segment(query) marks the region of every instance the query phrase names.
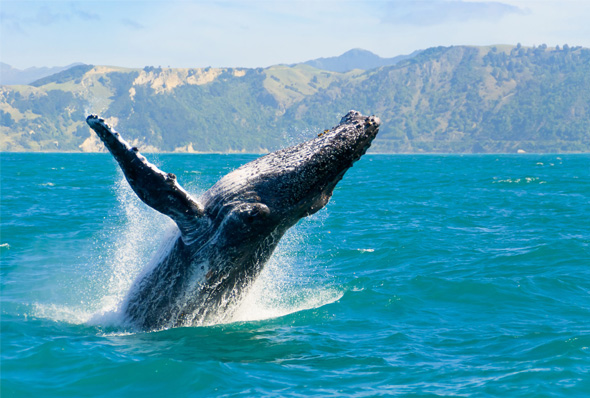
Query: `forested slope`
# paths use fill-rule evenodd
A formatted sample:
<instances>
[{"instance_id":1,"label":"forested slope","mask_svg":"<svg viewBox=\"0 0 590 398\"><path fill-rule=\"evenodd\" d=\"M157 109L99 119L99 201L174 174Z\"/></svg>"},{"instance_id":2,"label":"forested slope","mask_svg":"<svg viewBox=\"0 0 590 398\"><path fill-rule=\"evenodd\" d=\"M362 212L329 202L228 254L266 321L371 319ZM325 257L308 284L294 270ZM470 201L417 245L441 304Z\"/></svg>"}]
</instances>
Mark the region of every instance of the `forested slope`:
<instances>
[{"instance_id":1,"label":"forested slope","mask_svg":"<svg viewBox=\"0 0 590 398\"><path fill-rule=\"evenodd\" d=\"M83 121L87 113L99 113L143 151L262 152L297 142L337 123L340 116L350 109L378 115L383 121L381 132L372 149L378 152L437 152L460 153L483 152L514 152L520 149L530 152L590 152L590 50L577 47L548 48L544 45L534 48L515 46L477 47L460 46L431 48L397 64L366 71L358 70L342 73L320 70L307 65L279 65L264 69L212 68L178 69L148 67L141 69L80 65L26 86L1 86L0 92L1 151L94 151L102 148Z\"/></svg>"}]
</instances>

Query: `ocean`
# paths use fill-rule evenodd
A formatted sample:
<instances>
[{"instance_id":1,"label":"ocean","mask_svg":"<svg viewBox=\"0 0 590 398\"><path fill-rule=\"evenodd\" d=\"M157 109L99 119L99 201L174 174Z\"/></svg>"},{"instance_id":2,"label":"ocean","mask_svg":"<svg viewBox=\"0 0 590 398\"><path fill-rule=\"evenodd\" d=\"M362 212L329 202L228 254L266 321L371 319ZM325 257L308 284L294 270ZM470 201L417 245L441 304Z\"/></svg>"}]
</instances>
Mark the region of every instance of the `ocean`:
<instances>
[{"instance_id":1,"label":"ocean","mask_svg":"<svg viewBox=\"0 0 590 398\"><path fill-rule=\"evenodd\" d=\"M1 397L133 397L137 396L238 397L336 397L412 396L421 397L590 397L590 155L367 155L354 165L337 187L328 206L291 229L237 310L213 324L143 333L126 329L115 311L134 280L175 226L170 221L138 201L109 154L65 154L1 153ZM198 196L229 171L257 157L253 155L152 155L146 157L166 172L173 172L188 191Z\"/></svg>"}]
</instances>

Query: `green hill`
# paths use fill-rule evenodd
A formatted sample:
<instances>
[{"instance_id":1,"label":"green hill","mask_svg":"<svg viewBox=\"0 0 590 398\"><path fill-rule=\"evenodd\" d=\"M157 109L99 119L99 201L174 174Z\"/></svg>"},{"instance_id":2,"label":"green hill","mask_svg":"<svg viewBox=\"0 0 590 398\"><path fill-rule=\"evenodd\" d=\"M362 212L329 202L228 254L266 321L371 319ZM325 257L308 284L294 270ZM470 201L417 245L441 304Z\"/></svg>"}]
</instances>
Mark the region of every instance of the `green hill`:
<instances>
[{"instance_id":1,"label":"green hill","mask_svg":"<svg viewBox=\"0 0 590 398\"><path fill-rule=\"evenodd\" d=\"M264 69L216 68L186 69L157 68L131 69L103 66L80 65L25 86L0 86L0 151L95 151L103 148L84 123L85 114L98 113L124 134L127 140L144 151L219 152L265 152L312 137L320 131L337 123L341 115L351 108L380 116L383 122L380 135L372 147L373 152L440 152L457 153L490 152L590 152L590 50L578 47L548 48L544 45L534 48L515 46L477 47L460 46L431 48L396 64L366 71L358 70L342 73L321 70L304 64L292 66L279 65Z\"/></svg>"}]
</instances>

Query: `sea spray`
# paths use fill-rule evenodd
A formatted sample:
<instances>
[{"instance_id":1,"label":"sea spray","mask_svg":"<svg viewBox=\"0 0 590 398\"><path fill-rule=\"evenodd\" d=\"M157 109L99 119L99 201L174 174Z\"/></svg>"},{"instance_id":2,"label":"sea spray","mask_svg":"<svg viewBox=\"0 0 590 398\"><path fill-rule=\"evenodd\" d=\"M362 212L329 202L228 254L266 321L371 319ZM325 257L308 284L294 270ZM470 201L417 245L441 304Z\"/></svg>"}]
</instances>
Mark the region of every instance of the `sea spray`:
<instances>
[{"instance_id":1,"label":"sea spray","mask_svg":"<svg viewBox=\"0 0 590 398\"><path fill-rule=\"evenodd\" d=\"M256 280L247 290L239 302L235 303L229 310L215 318L213 323L223 323L255 321L279 317L303 310L320 307L333 302L342 297L343 293L341 289L334 287L329 275L323 270L317 268L317 263L314 255L307 252L307 243L314 231L320 230L329 213L325 207L317 213L301 221L284 235L272 256Z\"/></svg>"},{"instance_id":2,"label":"sea spray","mask_svg":"<svg viewBox=\"0 0 590 398\"><path fill-rule=\"evenodd\" d=\"M98 326L116 326L124 324L119 312L121 304L131 285L145 266L163 244L174 237L177 232L173 223L166 217L145 206L135 195L120 171L111 189L116 199L109 195L107 199L113 202L112 210L104 214L103 230L97 231L87 247L76 247L80 252L77 257L79 263L67 280L61 282L63 291L55 301L50 303L40 302L33 303L33 316L76 324L85 323Z\"/></svg>"},{"instance_id":3,"label":"sea spray","mask_svg":"<svg viewBox=\"0 0 590 398\"><path fill-rule=\"evenodd\" d=\"M121 306L133 283L142 272L146 272L149 266L154 266L152 259L158 258L165 254L176 237L178 232L172 220L165 216L144 205L134 193L120 171L119 177L114 186L116 201L121 212L120 222L107 228L101 235L97 244L97 250L105 254L99 255L99 260L94 266L94 273L95 281L102 292L93 309L95 313L89 322L100 324L104 322L117 324L123 322L120 312Z\"/></svg>"},{"instance_id":4,"label":"sea spray","mask_svg":"<svg viewBox=\"0 0 590 398\"><path fill-rule=\"evenodd\" d=\"M94 300L88 299L90 316L86 315L87 324L114 327L129 327L121 311L135 281L148 272L167 254L178 237L179 231L171 220L146 206L140 201L119 171L119 177L114 187L118 205L121 211L120 222L107 228L100 236L95 249L101 252L94 267L94 281L101 293ZM251 287L222 313L212 315L204 325L208 325L273 318L301 310L317 307L334 301L342 296L341 290L322 285L326 280L325 276L313 277L311 273L318 273L313 268L313 257L306 255L305 243L311 230L324 223L328 211L324 209L288 231L279 244L271 259ZM202 188L193 182L191 191L204 192Z\"/></svg>"},{"instance_id":5,"label":"sea spray","mask_svg":"<svg viewBox=\"0 0 590 398\"><path fill-rule=\"evenodd\" d=\"M32 314L37 317L75 324L85 324L101 328L134 329L126 321L122 309L135 281L154 267L162 257L166 255L179 234L177 227L169 218L153 210L141 202L132 190L121 172L117 170L117 176L110 189L111 193L105 200L110 200L114 203L109 211L105 212L102 230L95 233L89 248L80 255L76 272L71 275L64 295L56 302L34 304ZM319 307L339 299L342 295L341 289L335 288L324 270L318 270L314 255L306 250L308 240L323 224L329 213L324 209L310 217L301 220L299 224L288 231L257 279L226 311L211 316L203 326L259 320L278 317L302 310ZM186 183L195 197L206 190L198 179Z\"/></svg>"}]
</instances>

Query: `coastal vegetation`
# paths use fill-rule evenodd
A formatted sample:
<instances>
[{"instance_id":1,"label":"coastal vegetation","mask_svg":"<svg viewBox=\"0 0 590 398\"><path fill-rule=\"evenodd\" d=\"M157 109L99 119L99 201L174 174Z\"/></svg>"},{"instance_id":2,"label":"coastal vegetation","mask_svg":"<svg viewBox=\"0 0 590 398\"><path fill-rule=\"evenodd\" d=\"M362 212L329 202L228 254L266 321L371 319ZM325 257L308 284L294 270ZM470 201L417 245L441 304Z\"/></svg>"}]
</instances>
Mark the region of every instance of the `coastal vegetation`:
<instances>
[{"instance_id":1,"label":"coastal vegetation","mask_svg":"<svg viewBox=\"0 0 590 398\"><path fill-rule=\"evenodd\" d=\"M417 153L426 152L448 153L547 152L590 152L590 49L565 45L550 48L545 45L529 48L518 45L481 47L461 46L430 48L389 65L367 70L357 69L341 72L319 69L308 64L282 65L255 69L233 68L201 68L183 69L152 67L133 69L103 66L79 65L27 85L0 86L0 151L97 151L103 148L85 124L85 115L98 113L143 151L188 152L265 152L309 138L339 121L339 117L350 109L377 115L382 119L381 131L371 150L375 152Z\"/></svg>"}]
</instances>

